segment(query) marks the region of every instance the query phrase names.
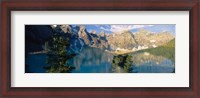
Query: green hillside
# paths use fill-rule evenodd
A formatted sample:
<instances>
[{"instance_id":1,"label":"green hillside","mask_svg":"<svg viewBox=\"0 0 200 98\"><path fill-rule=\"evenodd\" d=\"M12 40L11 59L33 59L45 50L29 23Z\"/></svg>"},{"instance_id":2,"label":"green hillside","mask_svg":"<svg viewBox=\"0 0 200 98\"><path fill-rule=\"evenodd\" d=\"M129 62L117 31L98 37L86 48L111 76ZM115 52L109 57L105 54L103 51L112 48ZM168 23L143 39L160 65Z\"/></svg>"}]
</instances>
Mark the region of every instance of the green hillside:
<instances>
[{"instance_id":1,"label":"green hillside","mask_svg":"<svg viewBox=\"0 0 200 98\"><path fill-rule=\"evenodd\" d=\"M157 47L155 48L147 49L139 51L137 52L148 52L154 55L161 56L165 57L173 61L175 61L175 39L172 39L171 41L167 43L162 46Z\"/></svg>"}]
</instances>

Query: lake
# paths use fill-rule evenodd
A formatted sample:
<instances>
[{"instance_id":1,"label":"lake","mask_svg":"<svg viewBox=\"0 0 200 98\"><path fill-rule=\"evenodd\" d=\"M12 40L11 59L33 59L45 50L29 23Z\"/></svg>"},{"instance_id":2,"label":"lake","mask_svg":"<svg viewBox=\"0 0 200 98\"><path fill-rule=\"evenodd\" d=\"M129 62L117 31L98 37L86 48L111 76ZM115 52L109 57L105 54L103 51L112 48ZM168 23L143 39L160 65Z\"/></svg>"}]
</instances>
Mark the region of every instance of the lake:
<instances>
[{"instance_id":1,"label":"lake","mask_svg":"<svg viewBox=\"0 0 200 98\"><path fill-rule=\"evenodd\" d=\"M126 60L122 58L126 57L126 55L119 57L117 56L119 55L114 55L107 52L98 48L86 47L88 48L85 48L78 54L74 57L69 60L68 63L70 66L74 66L76 68L71 71L73 73L123 73L127 72L131 73L174 73L175 71L175 62L162 56L156 56L146 52L134 53L129 54L129 55L131 59L127 59L126 61L130 63L131 61L131 66L128 65L124 67L123 63L114 64L113 62L119 60L117 61L121 61ZM29 54L26 58L25 62L26 64L26 72L29 73L42 73L46 72L46 71L43 66L47 66L46 61L47 57L46 54ZM127 66L128 66L129 71L127 71Z\"/></svg>"}]
</instances>

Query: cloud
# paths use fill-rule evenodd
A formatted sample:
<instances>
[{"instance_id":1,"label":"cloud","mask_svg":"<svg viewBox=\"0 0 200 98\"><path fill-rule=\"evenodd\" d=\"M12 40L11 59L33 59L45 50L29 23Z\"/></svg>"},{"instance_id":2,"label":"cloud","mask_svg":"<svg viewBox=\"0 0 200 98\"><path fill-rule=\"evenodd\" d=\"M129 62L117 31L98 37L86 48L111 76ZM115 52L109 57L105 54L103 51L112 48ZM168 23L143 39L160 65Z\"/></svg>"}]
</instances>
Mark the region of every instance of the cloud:
<instances>
[{"instance_id":1,"label":"cloud","mask_svg":"<svg viewBox=\"0 0 200 98\"><path fill-rule=\"evenodd\" d=\"M111 25L110 31L115 32L120 32L126 30L131 30L141 28L152 26L154 25Z\"/></svg>"},{"instance_id":2,"label":"cloud","mask_svg":"<svg viewBox=\"0 0 200 98\"><path fill-rule=\"evenodd\" d=\"M120 32L126 30L131 30L141 28L153 26L154 25L99 25L98 27L102 30L113 32Z\"/></svg>"},{"instance_id":3,"label":"cloud","mask_svg":"<svg viewBox=\"0 0 200 98\"><path fill-rule=\"evenodd\" d=\"M109 28L101 27L100 28L101 30L110 31L110 29Z\"/></svg>"},{"instance_id":4,"label":"cloud","mask_svg":"<svg viewBox=\"0 0 200 98\"><path fill-rule=\"evenodd\" d=\"M88 29L87 30L88 32L92 32L94 30Z\"/></svg>"}]
</instances>

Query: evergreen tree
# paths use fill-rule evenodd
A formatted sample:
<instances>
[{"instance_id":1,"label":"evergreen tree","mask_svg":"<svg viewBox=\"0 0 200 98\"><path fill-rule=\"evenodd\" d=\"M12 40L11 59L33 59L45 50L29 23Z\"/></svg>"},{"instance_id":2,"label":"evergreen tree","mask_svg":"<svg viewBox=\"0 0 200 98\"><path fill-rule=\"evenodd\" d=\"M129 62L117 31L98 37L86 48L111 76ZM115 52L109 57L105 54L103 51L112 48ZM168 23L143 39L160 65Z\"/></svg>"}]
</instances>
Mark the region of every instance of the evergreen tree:
<instances>
[{"instance_id":1,"label":"evergreen tree","mask_svg":"<svg viewBox=\"0 0 200 98\"><path fill-rule=\"evenodd\" d=\"M124 67L124 71L127 72L132 72L132 64L133 60L132 62L132 56L131 55L127 55L125 60Z\"/></svg>"},{"instance_id":2,"label":"evergreen tree","mask_svg":"<svg viewBox=\"0 0 200 98\"><path fill-rule=\"evenodd\" d=\"M75 67L69 66L69 65L67 61L74 56L75 56L74 54L70 54L67 52L67 48L68 48L70 44L69 39L65 38L61 34L57 33L54 30L54 33L52 37L50 39L48 43L49 43L47 57L48 55L47 64L50 65L46 67L47 71L47 72L52 73L62 73L69 72Z\"/></svg>"},{"instance_id":3,"label":"evergreen tree","mask_svg":"<svg viewBox=\"0 0 200 98\"><path fill-rule=\"evenodd\" d=\"M121 67L122 69L123 67L124 72L132 72L132 66L133 68L132 64L133 60L132 61L132 56L130 55L116 55L118 56L114 56L113 59L113 63L112 64L114 68L117 66Z\"/></svg>"}]
</instances>

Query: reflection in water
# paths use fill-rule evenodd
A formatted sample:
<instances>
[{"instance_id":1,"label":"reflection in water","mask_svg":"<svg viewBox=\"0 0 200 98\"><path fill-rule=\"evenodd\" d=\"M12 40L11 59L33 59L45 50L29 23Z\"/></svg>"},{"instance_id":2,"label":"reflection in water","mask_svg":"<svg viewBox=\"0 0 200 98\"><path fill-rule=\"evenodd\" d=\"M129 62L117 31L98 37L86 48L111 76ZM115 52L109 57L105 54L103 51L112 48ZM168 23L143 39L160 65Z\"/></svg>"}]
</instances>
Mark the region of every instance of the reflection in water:
<instances>
[{"instance_id":1,"label":"reflection in water","mask_svg":"<svg viewBox=\"0 0 200 98\"><path fill-rule=\"evenodd\" d=\"M114 72L118 72L119 70L118 71L119 67L124 70L122 71L124 72L128 72L128 73L132 72L132 64L133 60L132 62L132 56L130 55L116 55L118 56L114 56L113 59L112 65L113 69Z\"/></svg>"},{"instance_id":2,"label":"reflection in water","mask_svg":"<svg viewBox=\"0 0 200 98\"><path fill-rule=\"evenodd\" d=\"M25 60L26 65L25 70L26 73L43 73L47 71L42 67L46 66L46 62L45 64L47 58L46 54L28 54Z\"/></svg>"},{"instance_id":3,"label":"reflection in water","mask_svg":"<svg viewBox=\"0 0 200 98\"><path fill-rule=\"evenodd\" d=\"M169 59L165 58L161 56L156 56L151 54L147 52L141 52L143 53L138 53L132 54L133 56L133 72L138 73L136 72L141 73L174 73L175 68L174 63L175 62L173 62Z\"/></svg>"},{"instance_id":4,"label":"reflection in water","mask_svg":"<svg viewBox=\"0 0 200 98\"><path fill-rule=\"evenodd\" d=\"M71 65L75 66L76 69L71 72L80 73L107 73L111 71L112 70L111 68L111 64L113 55L111 54L106 53L105 50L100 49L96 48L86 47L88 48L83 49L83 51L82 51L72 59L70 60L72 61L68 63L73 64Z\"/></svg>"},{"instance_id":5,"label":"reflection in water","mask_svg":"<svg viewBox=\"0 0 200 98\"><path fill-rule=\"evenodd\" d=\"M70 72L75 73L122 73L126 72L135 73L174 73L175 69L175 64L173 61L162 56L156 56L146 52L134 53L126 55L115 55L105 52L105 50L100 50L102 49L88 47L84 49L78 54L72 58L68 60L65 64L66 65L67 64L72 67L71 68L75 67L75 69L71 70L70 71ZM28 67L26 67L26 72L31 72L35 73L42 72L46 72L46 71L43 66L48 66L46 62L48 58L47 54L30 54L26 59L26 63ZM58 67L57 70L64 69Z\"/></svg>"},{"instance_id":6,"label":"reflection in water","mask_svg":"<svg viewBox=\"0 0 200 98\"><path fill-rule=\"evenodd\" d=\"M86 47L81 53L77 55L72 59L69 61L70 65L75 66L76 69L71 72L74 73L125 73L123 72L133 73L174 73L175 68L174 63L169 59L165 58L161 56L156 56L146 52L136 53L134 53L126 55L116 55L110 54L106 52L103 50L96 48Z\"/></svg>"},{"instance_id":7,"label":"reflection in water","mask_svg":"<svg viewBox=\"0 0 200 98\"><path fill-rule=\"evenodd\" d=\"M172 63L166 60L165 60L159 64L155 63L157 62L151 62L153 61L149 62L143 63L142 64L138 66L139 65L132 65L134 66L133 70L134 68L133 72L138 73L136 72L143 73L174 73L174 68L175 67L171 66L166 65L168 66L161 66L166 64L165 63L169 64Z\"/></svg>"}]
</instances>

